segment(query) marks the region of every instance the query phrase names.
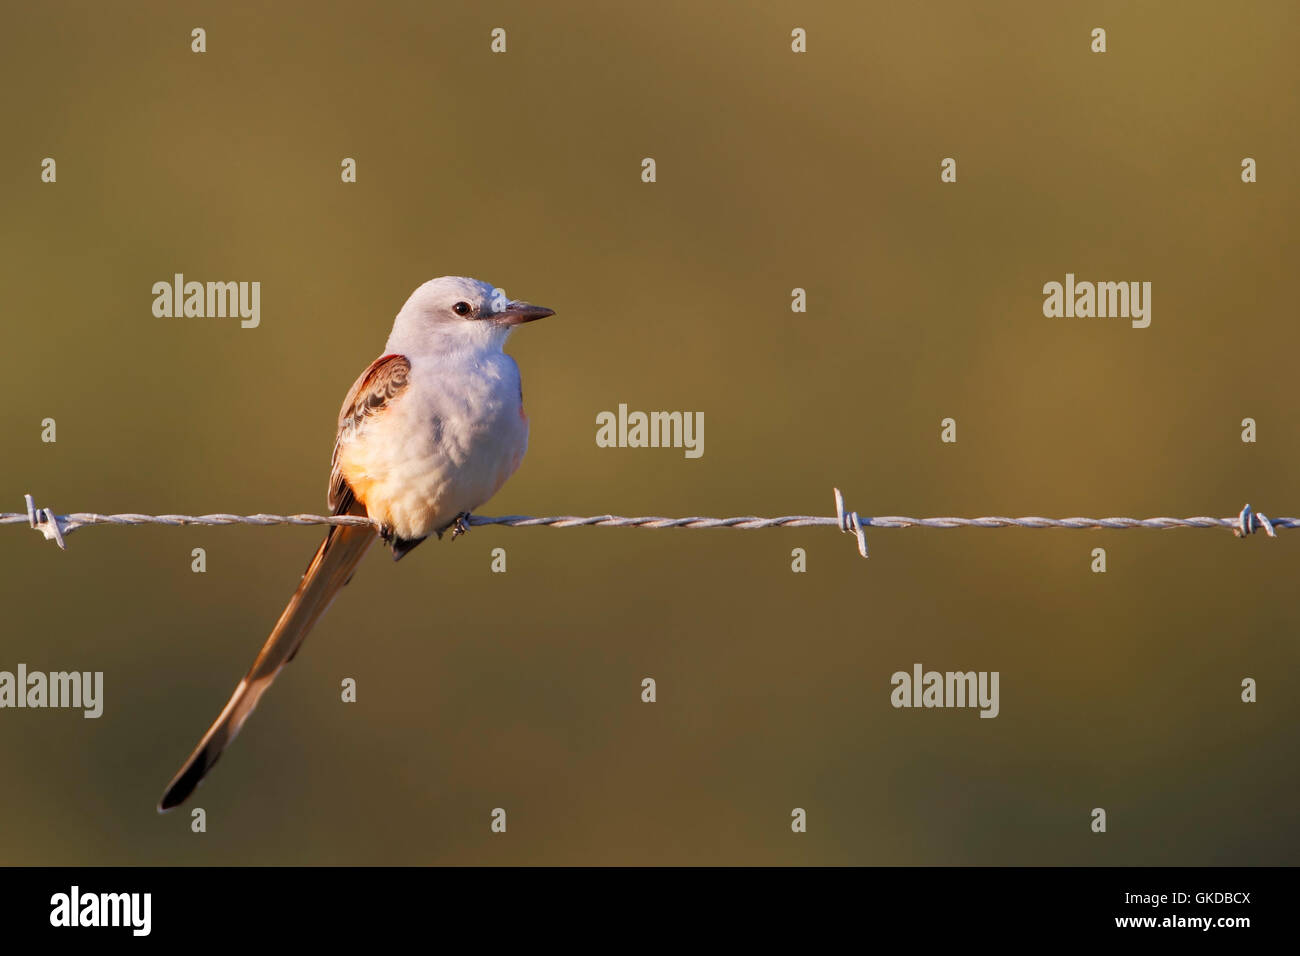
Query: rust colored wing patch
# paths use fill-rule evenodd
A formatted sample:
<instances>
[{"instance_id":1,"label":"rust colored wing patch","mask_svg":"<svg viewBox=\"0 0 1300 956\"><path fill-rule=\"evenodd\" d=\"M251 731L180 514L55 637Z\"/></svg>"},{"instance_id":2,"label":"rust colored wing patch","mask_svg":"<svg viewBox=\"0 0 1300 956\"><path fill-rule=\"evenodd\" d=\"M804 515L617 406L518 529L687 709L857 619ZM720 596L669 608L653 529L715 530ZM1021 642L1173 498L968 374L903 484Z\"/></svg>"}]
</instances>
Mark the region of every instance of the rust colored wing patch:
<instances>
[{"instance_id":1,"label":"rust colored wing patch","mask_svg":"<svg viewBox=\"0 0 1300 956\"><path fill-rule=\"evenodd\" d=\"M357 502L356 494L340 470L340 446L370 419L383 413L408 384L410 361L400 354L390 354L381 357L371 364L355 382L344 400L339 414L337 435L333 453L328 500L330 508L337 514L352 512Z\"/></svg>"}]
</instances>

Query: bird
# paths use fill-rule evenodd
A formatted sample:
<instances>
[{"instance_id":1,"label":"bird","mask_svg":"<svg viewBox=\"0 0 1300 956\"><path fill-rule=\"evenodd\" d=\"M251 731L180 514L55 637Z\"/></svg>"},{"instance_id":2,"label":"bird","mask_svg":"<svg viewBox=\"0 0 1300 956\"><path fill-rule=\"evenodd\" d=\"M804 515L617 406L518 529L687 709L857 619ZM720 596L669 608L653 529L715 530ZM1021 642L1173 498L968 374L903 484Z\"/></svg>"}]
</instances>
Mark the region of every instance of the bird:
<instances>
[{"instance_id":1,"label":"bird","mask_svg":"<svg viewBox=\"0 0 1300 956\"><path fill-rule=\"evenodd\" d=\"M527 449L529 429L518 364L503 348L517 326L555 314L551 309L508 298L499 287L468 277L444 276L420 284L397 313L382 355L370 364L347 392L338 417L326 500L333 515L368 516L371 525L331 525L247 674L164 792L157 807L163 813L183 803L207 775L286 663L292 660L306 636L377 538L385 542L396 562L431 535L463 534L473 511L486 503L518 468Z\"/></svg>"}]
</instances>

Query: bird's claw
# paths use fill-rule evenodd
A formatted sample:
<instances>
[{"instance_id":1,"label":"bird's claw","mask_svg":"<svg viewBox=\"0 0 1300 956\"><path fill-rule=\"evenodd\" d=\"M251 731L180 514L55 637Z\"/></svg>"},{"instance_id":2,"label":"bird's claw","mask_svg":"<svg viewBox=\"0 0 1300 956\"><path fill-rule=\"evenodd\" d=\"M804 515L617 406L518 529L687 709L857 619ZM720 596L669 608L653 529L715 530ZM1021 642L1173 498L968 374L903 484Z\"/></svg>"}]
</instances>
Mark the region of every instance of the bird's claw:
<instances>
[{"instance_id":1,"label":"bird's claw","mask_svg":"<svg viewBox=\"0 0 1300 956\"><path fill-rule=\"evenodd\" d=\"M467 521L471 516L469 512L463 512L457 516L450 529L452 540L454 540L461 535L468 533L470 526Z\"/></svg>"}]
</instances>

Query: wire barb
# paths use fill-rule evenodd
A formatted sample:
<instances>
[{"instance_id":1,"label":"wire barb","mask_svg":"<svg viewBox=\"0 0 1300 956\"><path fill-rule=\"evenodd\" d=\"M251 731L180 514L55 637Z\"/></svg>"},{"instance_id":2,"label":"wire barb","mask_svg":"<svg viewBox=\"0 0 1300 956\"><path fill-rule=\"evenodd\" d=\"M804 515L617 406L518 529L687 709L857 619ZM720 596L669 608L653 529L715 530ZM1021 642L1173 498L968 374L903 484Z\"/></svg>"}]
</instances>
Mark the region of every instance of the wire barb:
<instances>
[{"instance_id":1,"label":"wire barb","mask_svg":"<svg viewBox=\"0 0 1300 956\"><path fill-rule=\"evenodd\" d=\"M836 509L836 518L841 532L855 534L860 555L864 558L868 557L867 543L861 520L856 511L846 513L843 496L839 488L834 488L834 494Z\"/></svg>"},{"instance_id":2,"label":"wire barb","mask_svg":"<svg viewBox=\"0 0 1300 956\"><path fill-rule=\"evenodd\" d=\"M1264 515L1253 510L1248 502L1240 513L1238 520L1238 527L1234 529L1234 535L1241 538L1260 530L1264 530L1269 538L1276 538L1276 533L1273 523Z\"/></svg>"},{"instance_id":3,"label":"wire barb","mask_svg":"<svg viewBox=\"0 0 1300 956\"><path fill-rule=\"evenodd\" d=\"M55 540L60 550L66 550L66 544L64 538L64 533L73 530L73 525L67 524L58 516L54 515L51 509L36 509L33 497L29 494L25 494L28 521L31 528L40 531L46 540Z\"/></svg>"}]
</instances>

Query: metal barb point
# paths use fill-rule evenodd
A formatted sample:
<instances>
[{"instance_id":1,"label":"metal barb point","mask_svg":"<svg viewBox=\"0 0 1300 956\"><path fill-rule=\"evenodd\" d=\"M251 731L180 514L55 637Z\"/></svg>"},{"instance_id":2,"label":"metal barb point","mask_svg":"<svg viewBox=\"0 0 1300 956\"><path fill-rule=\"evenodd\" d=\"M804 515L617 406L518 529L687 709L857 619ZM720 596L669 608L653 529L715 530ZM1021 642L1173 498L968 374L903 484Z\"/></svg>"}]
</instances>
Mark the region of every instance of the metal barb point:
<instances>
[{"instance_id":1,"label":"metal barb point","mask_svg":"<svg viewBox=\"0 0 1300 956\"><path fill-rule=\"evenodd\" d=\"M857 540L859 553L864 558L868 558L868 552L865 534L858 512L846 512L842 494L839 489L835 487L834 492L836 507L836 516L839 527L842 532L855 534Z\"/></svg>"},{"instance_id":2,"label":"metal barb point","mask_svg":"<svg viewBox=\"0 0 1300 956\"><path fill-rule=\"evenodd\" d=\"M1271 521L1264 515L1253 510L1247 503L1239 515L1238 527L1234 529L1234 535L1241 538L1260 530L1264 530L1268 537L1275 538L1277 533Z\"/></svg>"},{"instance_id":3,"label":"metal barb point","mask_svg":"<svg viewBox=\"0 0 1300 956\"><path fill-rule=\"evenodd\" d=\"M58 518L51 509L40 509L36 508L33 497L29 494L25 494L25 500L29 522L32 528L41 532L46 540L55 540L60 550L66 550L66 546L62 527ZM72 530L70 525L67 530Z\"/></svg>"}]
</instances>

